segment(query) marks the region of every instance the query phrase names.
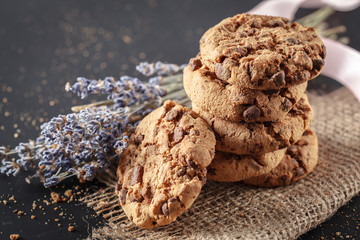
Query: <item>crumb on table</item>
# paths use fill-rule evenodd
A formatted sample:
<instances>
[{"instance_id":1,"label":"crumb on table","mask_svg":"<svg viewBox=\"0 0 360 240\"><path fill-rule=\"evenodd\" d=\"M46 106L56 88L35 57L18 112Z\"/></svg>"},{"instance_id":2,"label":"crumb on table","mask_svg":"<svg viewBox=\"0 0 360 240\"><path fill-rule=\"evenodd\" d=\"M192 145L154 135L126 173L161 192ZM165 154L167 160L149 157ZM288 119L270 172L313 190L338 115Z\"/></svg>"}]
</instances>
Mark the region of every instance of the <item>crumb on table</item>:
<instances>
[{"instance_id":1,"label":"crumb on table","mask_svg":"<svg viewBox=\"0 0 360 240\"><path fill-rule=\"evenodd\" d=\"M70 225L68 228L69 233L70 232L74 232L75 230L74 226Z\"/></svg>"},{"instance_id":2,"label":"crumb on table","mask_svg":"<svg viewBox=\"0 0 360 240\"><path fill-rule=\"evenodd\" d=\"M61 200L60 196L56 193L55 192L51 192L51 197L54 203L55 202L56 203L61 201Z\"/></svg>"},{"instance_id":3,"label":"crumb on table","mask_svg":"<svg viewBox=\"0 0 360 240\"><path fill-rule=\"evenodd\" d=\"M71 197L72 195L72 190L69 189L65 191L64 195L68 197Z\"/></svg>"},{"instance_id":4,"label":"crumb on table","mask_svg":"<svg viewBox=\"0 0 360 240\"><path fill-rule=\"evenodd\" d=\"M11 234L10 237L11 240L15 240L19 239L20 235L18 234Z\"/></svg>"}]
</instances>

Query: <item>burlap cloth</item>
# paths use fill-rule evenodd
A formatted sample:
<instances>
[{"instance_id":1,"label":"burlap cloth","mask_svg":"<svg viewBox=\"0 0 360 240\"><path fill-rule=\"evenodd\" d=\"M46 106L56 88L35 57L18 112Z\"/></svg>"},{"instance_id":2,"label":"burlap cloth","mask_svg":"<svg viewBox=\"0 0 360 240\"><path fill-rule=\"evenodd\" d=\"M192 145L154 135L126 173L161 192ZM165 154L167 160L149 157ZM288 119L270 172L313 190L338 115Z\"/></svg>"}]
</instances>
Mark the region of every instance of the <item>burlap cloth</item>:
<instances>
[{"instance_id":1,"label":"burlap cloth","mask_svg":"<svg viewBox=\"0 0 360 240\"><path fill-rule=\"evenodd\" d=\"M232 239L294 239L316 226L331 216L338 208L344 204L360 191L360 105L351 93L345 87L324 96L319 96L315 94L308 94L316 115L312 127L317 133L319 140L319 163L314 172L305 179L289 186L270 189L264 189L247 186L241 183L219 183L208 181L193 206L174 223L152 230L142 230L129 221L119 206L117 197L113 192L115 177L112 171L98 179L103 182L109 187L84 198L85 202L108 220L107 225L93 230L92 235L89 239Z\"/></svg>"}]
</instances>

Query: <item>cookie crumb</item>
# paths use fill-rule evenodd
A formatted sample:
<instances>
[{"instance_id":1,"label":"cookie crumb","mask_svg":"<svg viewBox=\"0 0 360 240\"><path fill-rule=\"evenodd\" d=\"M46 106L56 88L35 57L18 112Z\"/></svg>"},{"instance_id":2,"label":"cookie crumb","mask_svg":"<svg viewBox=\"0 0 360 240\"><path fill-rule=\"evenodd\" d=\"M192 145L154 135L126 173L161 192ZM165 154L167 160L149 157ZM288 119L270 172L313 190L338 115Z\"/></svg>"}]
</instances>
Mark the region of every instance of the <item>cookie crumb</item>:
<instances>
[{"instance_id":1,"label":"cookie crumb","mask_svg":"<svg viewBox=\"0 0 360 240\"><path fill-rule=\"evenodd\" d=\"M7 203L7 200L3 200L3 204L6 205L7 205L8 201Z\"/></svg>"},{"instance_id":2,"label":"cookie crumb","mask_svg":"<svg viewBox=\"0 0 360 240\"><path fill-rule=\"evenodd\" d=\"M74 226L69 226L68 229L69 232L74 232L75 230Z\"/></svg>"},{"instance_id":3,"label":"cookie crumb","mask_svg":"<svg viewBox=\"0 0 360 240\"><path fill-rule=\"evenodd\" d=\"M69 189L65 191L64 195L68 197L71 197L72 195L72 191Z\"/></svg>"},{"instance_id":4,"label":"cookie crumb","mask_svg":"<svg viewBox=\"0 0 360 240\"><path fill-rule=\"evenodd\" d=\"M35 220L33 219L37 218L33 215L31 215L30 219L31 217L31 220Z\"/></svg>"},{"instance_id":5,"label":"cookie crumb","mask_svg":"<svg viewBox=\"0 0 360 240\"><path fill-rule=\"evenodd\" d=\"M57 218L53 220L56 222L58 222L61 221Z\"/></svg>"},{"instance_id":6,"label":"cookie crumb","mask_svg":"<svg viewBox=\"0 0 360 240\"><path fill-rule=\"evenodd\" d=\"M20 235L18 234L11 234L10 237L11 240L15 240L19 239Z\"/></svg>"},{"instance_id":7,"label":"cookie crumb","mask_svg":"<svg viewBox=\"0 0 360 240\"><path fill-rule=\"evenodd\" d=\"M17 202L14 196L12 196L7 200L12 201L15 203Z\"/></svg>"},{"instance_id":8,"label":"cookie crumb","mask_svg":"<svg viewBox=\"0 0 360 240\"><path fill-rule=\"evenodd\" d=\"M51 197L54 203L55 202L56 203L61 201L61 200L60 196L56 193L55 192L51 192Z\"/></svg>"}]
</instances>

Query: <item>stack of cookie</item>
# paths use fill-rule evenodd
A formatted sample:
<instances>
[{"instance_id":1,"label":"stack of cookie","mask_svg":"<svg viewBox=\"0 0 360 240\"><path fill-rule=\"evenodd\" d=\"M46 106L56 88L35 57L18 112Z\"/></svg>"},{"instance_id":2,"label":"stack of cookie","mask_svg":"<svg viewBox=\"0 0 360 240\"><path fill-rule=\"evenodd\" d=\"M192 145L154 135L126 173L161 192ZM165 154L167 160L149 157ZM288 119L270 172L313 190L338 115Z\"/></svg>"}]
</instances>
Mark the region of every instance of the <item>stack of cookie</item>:
<instances>
[{"instance_id":1,"label":"stack of cookie","mask_svg":"<svg viewBox=\"0 0 360 240\"><path fill-rule=\"evenodd\" d=\"M184 87L193 105L193 111L172 101L166 101L163 106L153 111L141 121L129 139L128 147L121 156L117 170L118 181L115 188L125 214L139 227L148 229L171 223L191 206L199 194L207 178L225 182L244 181L249 184L269 187L289 184L304 177L313 170L317 162L317 136L308 128L314 116L305 93L307 81L317 76L324 65L325 47L313 28L307 28L295 23L289 24L287 19L276 17L242 14L224 20L206 32L200 42L200 54L190 62L184 70Z\"/></svg>"},{"instance_id":2,"label":"stack of cookie","mask_svg":"<svg viewBox=\"0 0 360 240\"><path fill-rule=\"evenodd\" d=\"M207 177L217 181L231 182L244 180L246 183L265 187L287 185L304 177L313 170L317 162L317 137L309 128L313 117L313 113L305 93L307 81L316 77L320 72L324 64L325 52L325 46L312 27L308 28L296 23L289 24L288 20L280 17L240 14L231 18L227 18L206 32L200 40L200 52L195 58L191 59L189 64L184 70L184 88L192 102L193 110L199 114L214 130L216 138L216 152L215 157L208 169Z\"/></svg>"}]
</instances>

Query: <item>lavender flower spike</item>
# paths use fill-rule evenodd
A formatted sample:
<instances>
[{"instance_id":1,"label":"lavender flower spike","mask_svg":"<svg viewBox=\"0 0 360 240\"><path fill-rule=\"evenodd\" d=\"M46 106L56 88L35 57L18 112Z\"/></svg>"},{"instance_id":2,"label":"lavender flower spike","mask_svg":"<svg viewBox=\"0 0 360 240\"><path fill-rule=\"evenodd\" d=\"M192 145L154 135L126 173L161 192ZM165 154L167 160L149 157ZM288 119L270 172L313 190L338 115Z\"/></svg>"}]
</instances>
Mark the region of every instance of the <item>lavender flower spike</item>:
<instances>
[{"instance_id":1,"label":"lavender flower spike","mask_svg":"<svg viewBox=\"0 0 360 240\"><path fill-rule=\"evenodd\" d=\"M35 147L30 143L20 143L10 154L16 154L20 157L15 161L9 161L8 158L9 151L4 147L0 148L2 166L0 168L0 173L8 175L17 175L20 169L28 170L31 168L37 168L36 176L43 182L45 187L50 187L60 182L66 178L75 175L79 177L81 182L88 180L92 181L96 174L109 167L114 156L118 156L116 152L119 148L114 144L128 138L129 130L133 129L129 123L129 117L124 112L95 109L86 109L78 113L63 115L52 118L49 122L45 123L41 126L41 134L36 141ZM123 148L127 146L123 144Z\"/></svg>"},{"instance_id":2,"label":"lavender flower spike","mask_svg":"<svg viewBox=\"0 0 360 240\"><path fill-rule=\"evenodd\" d=\"M160 75L168 75L177 73L185 68L186 64L179 65L175 64L167 64L160 61L159 61L155 63L141 62L140 64L136 66L136 70L143 74L143 75L148 77L155 74Z\"/></svg>"}]
</instances>

